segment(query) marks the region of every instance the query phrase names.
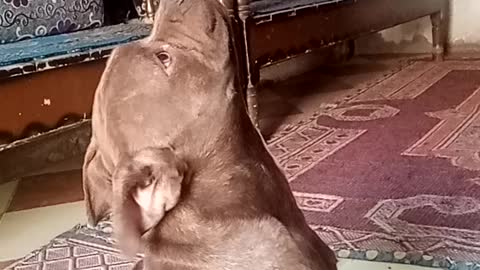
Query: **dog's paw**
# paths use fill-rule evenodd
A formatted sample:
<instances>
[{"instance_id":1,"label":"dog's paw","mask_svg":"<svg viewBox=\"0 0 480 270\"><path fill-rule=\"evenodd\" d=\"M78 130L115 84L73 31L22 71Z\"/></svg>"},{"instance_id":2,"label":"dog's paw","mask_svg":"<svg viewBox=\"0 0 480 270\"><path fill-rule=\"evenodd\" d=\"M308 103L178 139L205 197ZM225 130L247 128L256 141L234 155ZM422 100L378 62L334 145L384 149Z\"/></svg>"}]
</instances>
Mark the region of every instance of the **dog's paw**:
<instances>
[{"instance_id":1,"label":"dog's paw","mask_svg":"<svg viewBox=\"0 0 480 270\"><path fill-rule=\"evenodd\" d=\"M147 230L156 225L163 217L166 213L174 208L180 200L182 185L185 176L182 169L177 167L176 164L165 163L164 166L160 165L156 168L149 168L150 172L148 173L147 180L135 189L132 195L135 201L141 209L142 214L142 218L144 221L146 231Z\"/></svg>"},{"instance_id":2,"label":"dog's paw","mask_svg":"<svg viewBox=\"0 0 480 270\"><path fill-rule=\"evenodd\" d=\"M123 247L131 252L136 252L141 243L141 239L144 234L156 226L163 218L167 211L172 210L177 204L180 199L182 187L186 175L187 167L185 162L175 154L173 150L169 148L147 148L137 152L132 156L128 156L119 163L113 178L113 188L114 200L113 204L114 212L114 231Z\"/></svg>"}]
</instances>

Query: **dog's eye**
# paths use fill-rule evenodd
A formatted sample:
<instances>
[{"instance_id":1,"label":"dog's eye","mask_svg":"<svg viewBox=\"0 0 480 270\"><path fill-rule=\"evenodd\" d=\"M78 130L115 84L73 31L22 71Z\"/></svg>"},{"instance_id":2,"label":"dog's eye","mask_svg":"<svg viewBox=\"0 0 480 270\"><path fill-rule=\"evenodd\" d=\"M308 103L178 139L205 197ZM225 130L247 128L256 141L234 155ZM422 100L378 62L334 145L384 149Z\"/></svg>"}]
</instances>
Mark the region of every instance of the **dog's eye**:
<instances>
[{"instance_id":1,"label":"dog's eye","mask_svg":"<svg viewBox=\"0 0 480 270\"><path fill-rule=\"evenodd\" d=\"M168 67L171 63L171 58L169 54L167 52L163 51L158 53L157 52L156 56L162 64L166 67Z\"/></svg>"}]
</instances>

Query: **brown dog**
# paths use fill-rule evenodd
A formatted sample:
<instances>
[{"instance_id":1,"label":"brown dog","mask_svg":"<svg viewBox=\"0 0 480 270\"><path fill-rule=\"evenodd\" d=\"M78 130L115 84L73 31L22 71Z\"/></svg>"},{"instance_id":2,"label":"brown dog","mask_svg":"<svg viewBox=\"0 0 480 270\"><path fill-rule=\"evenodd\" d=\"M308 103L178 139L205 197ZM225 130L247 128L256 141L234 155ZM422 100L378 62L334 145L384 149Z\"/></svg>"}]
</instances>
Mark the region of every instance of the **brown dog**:
<instances>
[{"instance_id":1,"label":"brown dog","mask_svg":"<svg viewBox=\"0 0 480 270\"><path fill-rule=\"evenodd\" d=\"M142 265L148 269L225 269L242 270L301 269L336 270L336 260L333 253L307 224L290 190L287 180L266 148L262 138L250 120L237 87L230 40L227 14L217 0L161 0L154 28L149 38L114 50L96 93L92 117L93 133L84 163L84 186L89 224L93 226L113 209L115 232L123 249L130 253L138 251L140 243L146 255Z\"/></svg>"}]
</instances>

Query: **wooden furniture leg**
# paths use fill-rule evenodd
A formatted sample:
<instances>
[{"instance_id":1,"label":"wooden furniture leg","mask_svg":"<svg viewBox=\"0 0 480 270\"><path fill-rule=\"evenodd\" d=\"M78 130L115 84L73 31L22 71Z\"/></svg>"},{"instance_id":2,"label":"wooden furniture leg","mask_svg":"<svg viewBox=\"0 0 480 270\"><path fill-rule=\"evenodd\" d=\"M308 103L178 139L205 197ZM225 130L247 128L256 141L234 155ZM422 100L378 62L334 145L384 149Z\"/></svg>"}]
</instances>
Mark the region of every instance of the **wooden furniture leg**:
<instances>
[{"instance_id":1,"label":"wooden furniture leg","mask_svg":"<svg viewBox=\"0 0 480 270\"><path fill-rule=\"evenodd\" d=\"M145 0L146 6L146 18L147 18L149 22L153 23L154 18L155 14L155 9L154 5L153 0Z\"/></svg>"},{"instance_id":2,"label":"wooden furniture leg","mask_svg":"<svg viewBox=\"0 0 480 270\"><path fill-rule=\"evenodd\" d=\"M242 26L242 32L244 59L243 67L246 74L246 94L245 94L248 112L253 123L258 129L259 125L259 118L258 105L257 86L259 79L259 70L253 62L251 58L250 51L248 31L250 15L250 0L238 0L238 10L239 18L241 22Z\"/></svg>"},{"instance_id":3,"label":"wooden furniture leg","mask_svg":"<svg viewBox=\"0 0 480 270\"><path fill-rule=\"evenodd\" d=\"M443 34L443 30L442 26L443 16L442 12L438 12L436 13L435 13L430 16L432 25L432 37L433 49L432 53L433 57L433 60L438 61L442 61L443 59L445 48L444 49Z\"/></svg>"}]
</instances>

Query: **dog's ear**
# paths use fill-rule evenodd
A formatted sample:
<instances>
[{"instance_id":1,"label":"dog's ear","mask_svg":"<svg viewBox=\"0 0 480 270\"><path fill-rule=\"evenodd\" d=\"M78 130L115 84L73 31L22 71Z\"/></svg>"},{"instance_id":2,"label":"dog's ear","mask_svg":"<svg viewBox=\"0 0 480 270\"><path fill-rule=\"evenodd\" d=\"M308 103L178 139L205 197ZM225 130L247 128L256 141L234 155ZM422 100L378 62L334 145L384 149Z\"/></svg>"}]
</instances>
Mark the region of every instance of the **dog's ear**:
<instances>
[{"instance_id":1,"label":"dog's ear","mask_svg":"<svg viewBox=\"0 0 480 270\"><path fill-rule=\"evenodd\" d=\"M164 216L166 212L170 210L178 203L180 196L182 183L186 170L186 164L181 160L169 149L146 149L138 152L132 157L124 158L118 165L113 178L113 221L114 233L119 243L120 248L128 255L133 256L139 251L141 244L143 234L156 226Z\"/></svg>"},{"instance_id":2,"label":"dog's ear","mask_svg":"<svg viewBox=\"0 0 480 270\"><path fill-rule=\"evenodd\" d=\"M111 209L112 187L110 183L110 176L103 162L102 156L93 138L86 151L84 162L82 169L82 181L85 200L86 205L87 223L88 226L93 228L104 218L110 213Z\"/></svg>"}]
</instances>

